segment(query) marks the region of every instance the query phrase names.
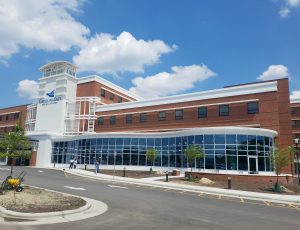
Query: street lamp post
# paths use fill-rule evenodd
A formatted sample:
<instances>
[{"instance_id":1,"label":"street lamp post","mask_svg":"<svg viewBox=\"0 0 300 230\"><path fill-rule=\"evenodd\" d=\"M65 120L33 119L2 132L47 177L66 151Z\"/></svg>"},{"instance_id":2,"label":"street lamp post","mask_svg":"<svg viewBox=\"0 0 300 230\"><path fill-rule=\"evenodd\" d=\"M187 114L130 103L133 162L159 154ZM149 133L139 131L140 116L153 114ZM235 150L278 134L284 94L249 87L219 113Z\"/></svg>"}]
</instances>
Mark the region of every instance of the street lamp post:
<instances>
[{"instance_id":1,"label":"street lamp post","mask_svg":"<svg viewBox=\"0 0 300 230\"><path fill-rule=\"evenodd\" d=\"M299 139L297 138L295 139L294 140L294 141L296 149L296 162L297 160L296 165L296 170L298 182L298 185L300 185L300 181L299 168L299 147L298 149Z\"/></svg>"}]
</instances>

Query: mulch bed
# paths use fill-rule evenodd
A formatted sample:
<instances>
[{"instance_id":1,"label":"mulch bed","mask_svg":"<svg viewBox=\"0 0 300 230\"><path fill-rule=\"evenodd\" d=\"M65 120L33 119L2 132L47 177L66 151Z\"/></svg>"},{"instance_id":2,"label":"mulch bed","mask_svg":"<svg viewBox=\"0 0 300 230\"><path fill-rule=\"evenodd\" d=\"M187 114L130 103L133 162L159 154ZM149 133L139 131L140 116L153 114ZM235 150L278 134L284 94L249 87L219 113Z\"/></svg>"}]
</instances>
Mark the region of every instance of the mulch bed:
<instances>
[{"instance_id":1,"label":"mulch bed","mask_svg":"<svg viewBox=\"0 0 300 230\"><path fill-rule=\"evenodd\" d=\"M274 182L268 182L270 183L255 181L256 182L242 181L236 181L232 180L231 183L231 188L236 190L251 191L256 192L275 193L273 189L274 189ZM226 180L213 180L214 184L203 184L198 181L201 179L197 179L196 178L194 182L189 182L187 178L173 178L169 180L172 182L186 184L202 186L207 186L212 187L223 188L227 189L228 187L228 181ZM288 183L282 183L280 184L289 190L281 193L279 194L294 195L300 195L300 186L295 183L295 180L293 184L291 181Z\"/></svg>"},{"instance_id":2,"label":"mulch bed","mask_svg":"<svg viewBox=\"0 0 300 230\"><path fill-rule=\"evenodd\" d=\"M27 213L36 213L53 212L71 210L77 209L85 205L87 203L83 199L76 197L66 195L59 193L47 191L43 189L32 188L25 186L23 192L16 193L16 203L14 203L14 191L9 191L1 195L0 196L0 205L8 210Z\"/></svg>"}]
</instances>

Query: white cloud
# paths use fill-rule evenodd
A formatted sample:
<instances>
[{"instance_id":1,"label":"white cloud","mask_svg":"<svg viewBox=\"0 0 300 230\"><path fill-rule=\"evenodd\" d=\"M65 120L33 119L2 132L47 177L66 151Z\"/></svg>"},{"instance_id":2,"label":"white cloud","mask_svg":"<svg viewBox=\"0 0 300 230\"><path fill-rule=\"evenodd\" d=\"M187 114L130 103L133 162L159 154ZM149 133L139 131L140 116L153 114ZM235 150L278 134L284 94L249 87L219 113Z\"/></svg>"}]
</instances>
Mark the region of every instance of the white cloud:
<instances>
[{"instance_id":1,"label":"white cloud","mask_svg":"<svg viewBox=\"0 0 300 230\"><path fill-rule=\"evenodd\" d=\"M38 95L38 84L37 82L32 80L26 80L28 79L24 80L23 80L18 83L18 86L17 90L16 90L19 96L24 98L31 99L36 99Z\"/></svg>"},{"instance_id":2,"label":"white cloud","mask_svg":"<svg viewBox=\"0 0 300 230\"><path fill-rule=\"evenodd\" d=\"M150 40L146 41L142 39L138 40L129 33L124 31L119 36L115 37L113 35L101 33L102 34L97 34L89 40L87 44L80 50L79 55L73 57L73 62L79 67L81 71L94 71L98 73L106 73L117 74L117 72L123 72L128 71L137 73L144 71L144 67L148 65L152 65L159 62L161 55L169 53L175 50L176 46L171 47L162 41L160 40Z\"/></svg>"},{"instance_id":3,"label":"white cloud","mask_svg":"<svg viewBox=\"0 0 300 230\"><path fill-rule=\"evenodd\" d=\"M260 75L257 79L260 80L270 80L275 79L288 77L289 75L288 68L286 66L282 65L270 65L267 70Z\"/></svg>"},{"instance_id":4,"label":"white cloud","mask_svg":"<svg viewBox=\"0 0 300 230\"><path fill-rule=\"evenodd\" d=\"M283 18L287 17L290 13L290 12L289 8L285 7L286 8L282 8L279 12L280 16Z\"/></svg>"},{"instance_id":5,"label":"white cloud","mask_svg":"<svg viewBox=\"0 0 300 230\"><path fill-rule=\"evenodd\" d=\"M81 0L19 0L0 0L0 58L8 58L12 55L18 52L20 47L33 48L37 49L66 51L75 46L81 47L86 41L86 37L89 33L89 29L71 16L72 13L80 11Z\"/></svg>"},{"instance_id":6,"label":"white cloud","mask_svg":"<svg viewBox=\"0 0 300 230\"><path fill-rule=\"evenodd\" d=\"M291 99L300 99L300 91L293 91L291 95L290 96Z\"/></svg>"},{"instance_id":7,"label":"white cloud","mask_svg":"<svg viewBox=\"0 0 300 230\"><path fill-rule=\"evenodd\" d=\"M291 13L291 9L296 8L300 6L300 0L284 0L284 3L282 7L279 11L279 15L283 18L286 18Z\"/></svg>"},{"instance_id":8,"label":"white cloud","mask_svg":"<svg viewBox=\"0 0 300 230\"><path fill-rule=\"evenodd\" d=\"M139 95L145 98L150 98L169 95L175 94L195 87L195 83L203 81L211 77L217 75L205 65L192 65L188 66L172 66L172 73L162 72L155 75L144 77L138 77L132 80L134 87L130 88L130 91Z\"/></svg>"}]
</instances>

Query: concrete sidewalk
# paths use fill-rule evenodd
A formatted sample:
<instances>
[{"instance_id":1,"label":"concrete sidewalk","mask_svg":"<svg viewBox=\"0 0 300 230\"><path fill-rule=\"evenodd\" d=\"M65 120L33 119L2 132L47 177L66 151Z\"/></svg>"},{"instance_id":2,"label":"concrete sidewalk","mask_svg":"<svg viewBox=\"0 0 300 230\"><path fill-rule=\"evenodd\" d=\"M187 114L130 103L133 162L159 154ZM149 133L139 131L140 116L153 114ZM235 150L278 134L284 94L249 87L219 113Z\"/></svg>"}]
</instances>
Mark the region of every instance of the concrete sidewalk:
<instances>
[{"instance_id":1,"label":"concrete sidewalk","mask_svg":"<svg viewBox=\"0 0 300 230\"><path fill-rule=\"evenodd\" d=\"M287 195L264 193L255 192L236 190L232 190L212 187L191 185L160 181L156 181L166 177L160 178L162 177L136 179L132 178L114 176L103 174L96 174L93 172L88 171L79 169L66 169L65 172L71 174L95 179L111 181L140 185L153 187L157 187L176 190L202 193L216 195L254 200L269 201L269 202L291 204L300 206L300 195ZM182 176L171 176L168 178L177 178ZM57 170L62 170L61 168Z\"/></svg>"}]
</instances>

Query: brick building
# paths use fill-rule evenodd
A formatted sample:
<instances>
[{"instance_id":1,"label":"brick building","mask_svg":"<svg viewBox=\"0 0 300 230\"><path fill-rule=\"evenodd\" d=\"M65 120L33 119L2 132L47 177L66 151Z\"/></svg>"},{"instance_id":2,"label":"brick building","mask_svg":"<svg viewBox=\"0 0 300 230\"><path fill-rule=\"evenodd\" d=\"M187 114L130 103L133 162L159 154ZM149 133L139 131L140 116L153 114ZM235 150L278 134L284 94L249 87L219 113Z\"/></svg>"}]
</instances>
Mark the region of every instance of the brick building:
<instances>
[{"instance_id":1,"label":"brick building","mask_svg":"<svg viewBox=\"0 0 300 230\"><path fill-rule=\"evenodd\" d=\"M290 106L288 79L283 79L230 86L219 89L152 99L143 99L120 87L96 75L76 78L76 67L69 62L52 62L40 68L43 75L39 80L39 89L37 103L27 106L27 113L24 106L0 110L2 117L6 119L5 114L20 110L23 117L27 116L24 125L27 137L39 143L31 164L41 166L50 166L54 164L68 164L71 159L76 159L78 164L93 165L96 159L101 159L102 168L116 164L119 168L144 169L148 168L153 163L146 160L146 148L155 148L158 152L158 158L154 161L154 166L165 169L193 167L198 170L216 173L274 175L274 167L269 154L274 151L275 142L280 148L293 145L293 136L298 135L297 124L298 114L300 119L300 102ZM188 165L183 153L187 147L194 144L200 146L204 152L204 157L196 160L193 165ZM3 126L8 126L9 122L4 121ZM285 172L291 173L290 166Z\"/></svg>"}]
</instances>

